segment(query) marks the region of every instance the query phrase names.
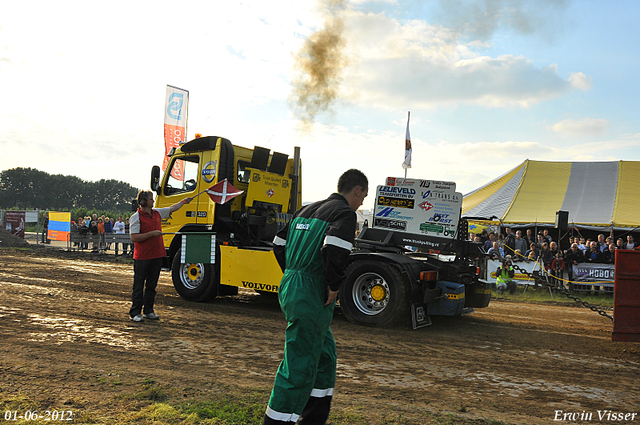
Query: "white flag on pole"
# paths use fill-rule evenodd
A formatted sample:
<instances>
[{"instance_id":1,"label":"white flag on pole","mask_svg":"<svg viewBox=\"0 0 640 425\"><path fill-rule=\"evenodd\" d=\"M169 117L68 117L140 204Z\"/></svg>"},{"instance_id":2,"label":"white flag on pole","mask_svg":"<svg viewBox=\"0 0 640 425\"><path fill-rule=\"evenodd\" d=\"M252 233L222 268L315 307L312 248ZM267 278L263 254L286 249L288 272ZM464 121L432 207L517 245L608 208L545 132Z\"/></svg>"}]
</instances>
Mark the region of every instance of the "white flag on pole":
<instances>
[{"instance_id":1,"label":"white flag on pole","mask_svg":"<svg viewBox=\"0 0 640 425\"><path fill-rule=\"evenodd\" d=\"M409 127L410 111L408 114L407 127L406 126L405 148L405 153L404 162L402 163L402 167L406 170L407 168L411 168L411 160L412 150L410 134Z\"/></svg>"}]
</instances>

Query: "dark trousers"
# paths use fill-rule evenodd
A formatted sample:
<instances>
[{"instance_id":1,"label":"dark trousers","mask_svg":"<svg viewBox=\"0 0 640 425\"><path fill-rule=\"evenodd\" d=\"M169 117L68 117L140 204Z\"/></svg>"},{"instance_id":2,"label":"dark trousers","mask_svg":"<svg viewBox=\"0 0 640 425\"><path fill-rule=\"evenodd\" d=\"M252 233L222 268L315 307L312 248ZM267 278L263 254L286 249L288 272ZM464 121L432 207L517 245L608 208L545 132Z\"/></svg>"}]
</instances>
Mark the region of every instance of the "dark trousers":
<instances>
[{"instance_id":1,"label":"dark trousers","mask_svg":"<svg viewBox=\"0 0 640 425\"><path fill-rule=\"evenodd\" d=\"M154 311L154 303L156 292L156 288L162 265L162 258L157 258L148 260L134 260L134 277L132 293L132 305L129 313L132 318L140 313L148 314Z\"/></svg>"}]
</instances>

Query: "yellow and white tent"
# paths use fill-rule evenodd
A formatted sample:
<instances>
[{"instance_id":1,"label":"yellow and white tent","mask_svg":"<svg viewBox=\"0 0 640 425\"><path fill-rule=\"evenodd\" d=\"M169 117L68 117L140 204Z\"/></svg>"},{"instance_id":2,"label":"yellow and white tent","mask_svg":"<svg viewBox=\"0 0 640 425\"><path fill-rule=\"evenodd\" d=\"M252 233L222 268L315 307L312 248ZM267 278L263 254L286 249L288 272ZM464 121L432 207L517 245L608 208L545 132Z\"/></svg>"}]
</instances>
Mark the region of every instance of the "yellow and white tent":
<instances>
[{"instance_id":1,"label":"yellow and white tent","mask_svg":"<svg viewBox=\"0 0 640 425\"><path fill-rule=\"evenodd\" d=\"M463 199L462 214L466 217L495 217L505 225L555 225L557 210L568 211L568 221L570 226L605 228L631 228L640 227L640 161L584 162L554 162L526 160L515 168L487 184L465 195Z\"/></svg>"}]
</instances>

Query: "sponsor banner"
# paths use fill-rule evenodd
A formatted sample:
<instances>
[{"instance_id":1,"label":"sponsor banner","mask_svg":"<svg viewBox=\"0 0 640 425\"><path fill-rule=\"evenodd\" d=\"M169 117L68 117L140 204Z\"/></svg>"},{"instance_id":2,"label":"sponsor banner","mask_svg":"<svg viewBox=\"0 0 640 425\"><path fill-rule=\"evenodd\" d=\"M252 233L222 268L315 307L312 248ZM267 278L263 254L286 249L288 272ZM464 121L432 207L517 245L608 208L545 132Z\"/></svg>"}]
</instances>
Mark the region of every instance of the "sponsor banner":
<instances>
[{"instance_id":1,"label":"sponsor banner","mask_svg":"<svg viewBox=\"0 0 640 425\"><path fill-rule=\"evenodd\" d=\"M468 229L469 233L478 234L482 233L483 230L485 230L489 233L493 232L497 234L500 229L500 223L501 222L497 221L468 220Z\"/></svg>"},{"instance_id":2,"label":"sponsor banner","mask_svg":"<svg viewBox=\"0 0 640 425\"><path fill-rule=\"evenodd\" d=\"M162 170L166 169L169 159L167 155L172 148L177 148L186 141L186 137L188 104L188 91L167 85L165 101L164 128L165 150L165 156L163 161ZM179 167L174 166L172 169L172 176L182 182L184 178L182 165Z\"/></svg>"},{"instance_id":3,"label":"sponsor banner","mask_svg":"<svg viewBox=\"0 0 640 425\"><path fill-rule=\"evenodd\" d=\"M588 284L591 282L611 281L613 285L615 265L606 264L584 263L573 266L573 281ZM495 273L497 269L501 264L499 260L487 259L487 282L495 283L497 278ZM518 267L523 269L530 273L536 270L540 271L540 266L534 262L519 261L515 263ZM533 278L532 280L524 273L516 271L513 280L520 284L534 284Z\"/></svg>"},{"instance_id":4,"label":"sponsor banner","mask_svg":"<svg viewBox=\"0 0 640 425\"><path fill-rule=\"evenodd\" d=\"M407 225L407 221L388 219L374 217L373 224L374 227L379 227L393 230L406 231Z\"/></svg>"},{"instance_id":5,"label":"sponsor banner","mask_svg":"<svg viewBox=\"0 0 640 425\"><path fill-rule=\"evenodd\" d=\"M420 188L421 182L426 186L435 186L433 181L408 179L394 179L394 184L401 180L400 186L394 186L386 185L377 187L373 226L426 236L453 239L457 231L462 203L462 194L442 189L436 190ZM452 187L442 185L439 187Z\"/></svg>"},{"instance_id":6,"label":"sponsor banner","mask_svg":"<svg viewBox=\"0 0 640 425\"><path fill-rule=\"evenodd\" d=\"M609 281L613 282L614 280L615 265L611 264L585 263L581 263L573 266L573 280L576 282L594 282Z\"/></svg>"},{"instance_id":7,"label":"sponsor banner","mask_svg":"<svg viewBox=\"0 0 640 425\"><path fill-rule=\"evenodd\" d=\"M414 179L390 177L387 177L386 181L386 185L396 187L411 187L417 190L428 189L435 191L442 191L454 193L456 190L456 183L454 182L428 180Z\"/></svg>"},{"instance_id":8,"label":"sponsor banner","mask_svg":"<svg viewBox=\"0 0 640 425\"><path fill-rule=\"evenodd\" d=\"M496 271L501 265L501 261L492 259L487 259L487 281L494 284L497 280ZM518 267L527 271L527 272L531 273L535 270L540 270L540 266L536 263L532 261L528 262L524 261L520 261L515 263ZM514 274L514 280L519 284L534 284L534 279L530 279L528 275L517 270Z\"/></svg>"},{"instance_id":9,"label":"sponsor banner","mask_svg":"<svg viewBox=\"0 0 640 425\"><path fill-rule=\"evenodd\" d=\"M164 129L165 147L165 154L162 167L163 172L166 168L170 159L168 155L170 150L175 147L176 149L183 140L185 129L180 127L165 125ZM171 171L171 176L178 181L184 181L184 160L176 160L173 165Z\"/></svg>"},{"instance_id":10,"label":"sponsor banner","mask_svg":"<svg viewBox=\"0 0 640 425\"><path fill-rule=\"evenodd\" d=\"M25 211L5 211L5 229L12 234L24 239L25 235Z\"/></svg>"},{"instance_id":11,"label":"sponsor banner","mask_svg":"<svg viewBox=\"0 0 640 425\"><path fill-rule=\"evenodd\" d=\"M48 239L52 240L63 241L68 241L70 232L71 212L55 212L51 211L49 214Z\"/></svg>"}]
</instances>

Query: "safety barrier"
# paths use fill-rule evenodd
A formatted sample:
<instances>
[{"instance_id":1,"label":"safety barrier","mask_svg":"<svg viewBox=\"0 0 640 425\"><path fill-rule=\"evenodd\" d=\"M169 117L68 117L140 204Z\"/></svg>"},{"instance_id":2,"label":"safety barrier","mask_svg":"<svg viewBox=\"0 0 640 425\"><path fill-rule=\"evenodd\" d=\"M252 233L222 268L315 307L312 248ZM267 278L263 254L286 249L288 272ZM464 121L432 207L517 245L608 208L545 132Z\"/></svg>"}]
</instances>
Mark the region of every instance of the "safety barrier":
<instances>
[{"instance_id":1,"label":"safety barrier","mask_svg":"<svg viewBox=\"0 0 640 425\"><path fill-rule=\"evenodd\" d=\"M133 251L133 245L129 234L125 234L107 233L95 235L75 233L70 233L67 242L67 250L71 251L96 250L94 249L105 250L101 247L107 246L112 248L108 248L115 250L116 246L113 244L121 244L117 246L118 251ZM124 244L126 249L123 249L122 244Z\"/></svg>"},{"instance_id":2,"label":"safety barrier","mask_svg":"<svg viewBox=\"0 0 640 425\"><path fill-rule=\"evenodd\" d=\"M617 250L616 255L615 288L614 301L614 319L612 337L612 341L640 342L640 251L622 250Z\"/></svg>"}]
</instances>

